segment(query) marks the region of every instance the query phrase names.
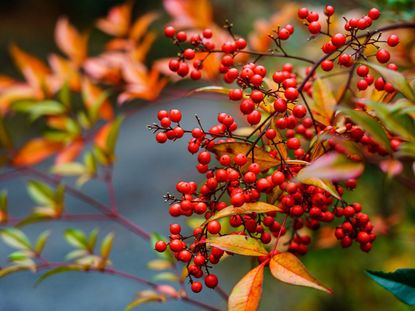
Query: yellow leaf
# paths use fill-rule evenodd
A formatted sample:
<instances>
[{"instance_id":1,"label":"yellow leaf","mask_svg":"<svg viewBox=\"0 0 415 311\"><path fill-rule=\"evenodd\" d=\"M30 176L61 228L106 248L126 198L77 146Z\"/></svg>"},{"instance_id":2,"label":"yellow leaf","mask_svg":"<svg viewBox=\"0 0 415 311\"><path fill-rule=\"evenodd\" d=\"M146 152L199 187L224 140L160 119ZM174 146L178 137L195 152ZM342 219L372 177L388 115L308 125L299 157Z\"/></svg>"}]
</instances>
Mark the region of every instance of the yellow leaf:
<instances>
[{"instance_id":1,"label":"yellow leaf","mask_svg":"<svg viewBox=\"0 0 415 311\"><path fill-rule=\"evenodd\" d=\"M286 252L284 253L280 253L272 257L270 261L270 270L272 275L277 279L283 282L294 285L310 287L327 292L327 293L331 294L332 290L328 288L323 285L315 278L308 272L306 268L296 256L290 253Z\"/></svg>"},{"instance_id":2,"label":"yellow leaf","mask_svg":"<svg viewBox=\"0 0 415 311\"><path fill-rule=\"evenodd\" d=\"M264 256L268 254L261 243L256 239L247 236L239 235L231 235L233 234L216 237L211 237L206 240L206 244L216 247L220 249L241 255L248 256Z\"/></svg>"},{"instance_id":3,"label":"yellow leaf","mask_svg":"<svg viewBox=\"0 0 415 311\"><path fill-rule=\"evenodd\" d=\"M238 215L251 213L255 212L256 213L265 213L273 211L279 212L283 211L280 208L274 205L268 204L264 202L257 202L255 203L246 203L239 207L229 206L221 210L217 213L204 222L201 226L203 226L209 222L215 220L225 217L234 215Z\"/></svg>"},{"instance_id":4,"label":"yellow leaf","mask_svg":"<svg viewBox=\"0 0 415 311\"><path fill-rule=\"evenodd\" d=\"M25 144L15 155L12 160L12 164L15 166L28 166L36 164L42 161L51 156L62 149L62 143L57 142L48 140L43 138L35 138Z\"/></svg>"},{"instance_id":5,"label":"yellow leaf","mask_svg":"<svg viewBox=\"0 0 415 311\"><path fill-rule=\"evenodd\" d=\"M248 143L242 142L228 142L222 143L215 144L212 150L218 158L226 154L230 156L231 160L238 154L246 154L250 149L252 145ZM259 147L255 146L253 149L255 162L260 165L262 171L265 171L276 166L281 164L281 160L279 158L279 154L277 158L273 158L270 154ZM243 166L242 170L245 171L252 162L252 157L250 154L247 158L247 163Z\"/></svg>"},{"instance_id":6,"label":"yellow leaf","mask_svg":"<svg viewBox=\"0 0 415 311\"><path fill-rule=\"evenodd\" d=\"M314 102L311 108L313 112L314 118L319 122L326 126L330 124L331 119L335 111L337 103L334 95L328 83L324 80L320 79L316 79L313 85L313 98Z\"/></svg>"},{"instance_id":7,"label":"yellow leaf","mask_svg":"<svg viewBox=\"0 0 415 311\"><path fill-rule=\"evenodd\" d=\"M247 273L234 287L231 292L229 297L228 304L228 311L254 311L258 309L259 304L262 294L262 289L264 268L264 264L261 264Z\"/></svg>"}]
</instances>

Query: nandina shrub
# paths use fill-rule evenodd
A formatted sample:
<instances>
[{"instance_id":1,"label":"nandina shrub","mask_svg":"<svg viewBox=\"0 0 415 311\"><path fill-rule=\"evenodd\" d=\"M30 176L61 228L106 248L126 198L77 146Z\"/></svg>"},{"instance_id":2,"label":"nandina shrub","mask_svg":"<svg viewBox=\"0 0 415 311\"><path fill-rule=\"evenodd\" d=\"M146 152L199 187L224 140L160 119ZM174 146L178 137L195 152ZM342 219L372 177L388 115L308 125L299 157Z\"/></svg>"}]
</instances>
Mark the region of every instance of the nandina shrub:
<instances>
[{"instance_id":1,"label":"nandina shrub","mask_svg":"<svg viewBox=\"0 0 415 311\"><path fill-rule=\"evenodd\" d=\"M165 8L173 19L163 30L165 36L178 51L177 56L156 61L150 68L145 64L145 57L154 41L155 34L147 29L159 16L152 12L133 20L131 2L112 8L107 17L97 21L97 27L110 36L102 52L94 56L88 54L88 35L77 30L64 17L58 21L55 32L56 42L63 55L51 54L47 64L13 45L11 49L12 56L26 79L22 82L3 77L0 86L0 138L4 168L2 178L31 177L26 188L38 207L28 217L16 218L9 214L6 192L0 197L1 235L6 243L17 250L9 255L10 265L0 270L1 277L22 270L47 271L38 278L38 283L55 274L70 271L92 271L120 276L148 286L125 309L130 310L144 303L178 300L209 310L217 310L217 306L204 303L188 294L188 289L197 294L210 287L228 301L228 310L256 310L260 302L265 269L283 283L311 287L332 294L331 289L312 276L301 262L322 230L345 249L357 244L362 252L369 252L376 244L376 228L365 210L365 203L346 199L359 184L359 179L368 164L375 165L388 176L395 177L413 189L413 183L402 174L405 165L413 160L415 152L414 107L415 96L411 81L399 72L399 66L391 62L401 40L395 31L415 28L414 22L380 25L381 11L375 8L369 10L366 15L343 18L336 16L334 6L326 5L320 13L304 7L293 14L292 6L284 15L288 22L269 23L248 40L237 34L237 28L227 21L223 29L214 24L208 1L165 0ZM183 118L191 118L177 109L159 110L156 123L148 126L158 143L188 138L188 151L197 158L196 170L204 177L201 183L184 178L175 185L176 192L165 194L170 217L189 217L193 233L186 236L179 223L171 221L169 238L149 233L121 214L115 196L112 179L116 142L122 121L136 110L114 109L109 92L115 93L119 106L136 98L151 102L159 96L169 79L208 80L209 85L192 91L223 94L241 111L239 116L218 112L217 123L208 125L196 115L194 128L182 128ZM111 219L145 240L149 240L160 258L149 263L150 268L164 271L151 281L112 267L110 257L114 234L105 235L97 252L97 230L88 234L76 229L66 229L65 238L75 249L67 255L68 262L52 262L42 255L49 233L40 234L34 246L20 228L31 223L62 220L69 221ZM214 266L231 256L250 256L256 264L233 288L229 295L223 290ZM371 271L369 275L406 303L413 304L413 270L405 269L392 274ZM17 113L24 113L47 129L17 148L7 126ZM104 204L82 191L81 186L92 179L104 182L110 201ZM96 208L100 214L73 214L65 204L65 196L72 196ZM290 51L286 43L299 31L311 39L300 43L303 51ZM51 157L55 159L49 173L39 170L35 165ZM73 176L78 177L75 187L64 178ZM82 101L82 107L73 103L78 96ZM400 283L402 290L396 290L395 283ZM219 78L225 82L217 86Z\"/></svg>"}]
</instances>

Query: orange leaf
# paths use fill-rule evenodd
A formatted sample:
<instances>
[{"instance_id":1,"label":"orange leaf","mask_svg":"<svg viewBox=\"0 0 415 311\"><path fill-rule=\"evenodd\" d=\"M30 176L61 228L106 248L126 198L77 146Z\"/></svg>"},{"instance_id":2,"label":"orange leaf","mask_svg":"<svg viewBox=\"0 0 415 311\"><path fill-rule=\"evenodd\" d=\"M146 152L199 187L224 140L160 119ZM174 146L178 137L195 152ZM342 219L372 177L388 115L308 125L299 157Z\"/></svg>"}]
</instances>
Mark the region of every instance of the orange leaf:
<instances>
[{"instance_id":1,"label":"orange leaf","mask_svg":"<svg viewBox=\"0 0 415 311\"><path fill-rule=\"evenodd\" d=\"M82 63L85 59L87 54L87 44L88 36L85 34L80 34L75 27L72 26L69 21L66 17L61 17L58 21L55 30L55 39L56 43L61 50L63 52L73 61L78 65Z\"/></svg>"},{"instance_id":2,"label":"orange leaf","mask_svg":"<svg viewBox=\"0 0 415 311\"><path fill-rule=\"evenodd\" d=\"M143 35L146 34L147 30L151 23L153 23L159 16L159 14L154 12L150 12L140 17L136 20L131 28L131 30L129 35L130 39L136 41L140 40Z\"/></svg>"},{"instance_id":3,"label":"orange leaf","mask_svg":"<svg viewBox=\"0 0 415 311\"><path fill-rule=\"evenodd\" d=\"M15 166L28 166L36 164L42 161L51 156L62 149L62 143L57 142L48 140L44 138L35 138L27 143L19 150L17 152L12 160L12 164Z\"/></svg>"},{"instance_id":4,"label":"orange leaf","mask_svg":"<svg viewBox=\"0 0 415 311\"><path fill-rule=\"evenodd\" d=\"M12 44L10 48L10 52L16 65L20 70L29 84L34 88L39 91L41 91L45 81L46 76L50 73L49 68L41 61L37 58L25 52L16 46L17 45Z\"/></svg>"},{"instance_id":5,"label":"orange leaf","mask_svg":"<svg viewBox=\"0 0 415 311\"><path fill-rule=\"evenodd\" d=\"M253 311L258 309L259 304L262 293L263 276L264 268L264 264L261 264L247 273L234 287L231 292L229 297L228 304L228 311Z\"/></svg>"},{"instance_id":6,"label":"orange leaf","mask_svg":"<svg viewBox=\"0 0 415 311\"><path fill-rule=\"evenodd\" d=\"M84 146L84 143L82 139L78 139L76 140L75 140L62 150L57 156L55 160L55 164L59 164L71 162L76 159L81 152Z\"/></svg>"},{"instance_id":7,"label":"orange leaf","mask_svg":"<svg viewBox=\"0 0 415 311\"><path fill-rule=\"evenodd\" d=\"M241 255L250 256L264 256L268 254L261 243L256 239L247 236L232 234L227 235L216 237L211 237L206 240L206 243L210 245L221 249L227 251Z\"/></svg>"},{"instance_id":8,"label":"orange leaf","mask_svg":"<svg viewBox=\"0 0 415 311\"><path fill-rule=\"evenodd\" d=\"M283 282L294 285L310 287L327 292L327 293L331 294L332 290L328 288L323 285L315 278L308 272L306 268L296 256L290 253L286 252L284 253L280 253L272 257L270 261L270 269L273 276L277 279Z\"/></svg>"},{"instance_id":9,"label":"orange leaf","mask_svg":"<svg viewBox=\"0 0 415 311\"><path fill-rule=\"evenodd\" d=\"M91 109L100 99L101 96L103 96L103 91L97 86L92 83L88 78L84 77L82 81L82 94L84 103L87 109ZM106 120L110 120L114 117L114 113L111 104L107 99L101 105L99 111L102 118Z\"/></svg>"},{"instance_id":10,"label":"orange leaf","mask_svg":"<svg viewBox=\"0 0 415 311\"><path fill-rule=\"evenodd\" d=\"M297 5L292 3L285 5L275 14L268 20L262 19L255 22L254 29L255 29L253 33L249 34L249 43L251 47L258 51L267 52L271 43L273 42L271 38L267 35L272 34L273 30L277 29L279 26L287 24L292 18L292 16L296 15L297 9Z\"/></svg>"},{"instance_id":11,"label":"orange leaf","mask_svg":"<svg viewBox=\"0 0 415 311\"><path fill-rule=\"evenodd\" d=\"M132 6L132 1L127 1L126 3L112 7L108 13L107 18L102 18L97 21L97 27L102 31L108 34L115 36L127 36L130 26Z\"/></svg>"},{"instance_id":12,"label":"orange leaf","mask_svg":"<svg viewBox=\"0 0 415 311\"><path fill-rule=\"evenodd\" d=\"M166 11L172 16L173 20L171 24L179 28L206 28L213 24L213 15L212 8L208 0L164 0L163 3Z\"/></svg>"},{"instance_id":13,"label":"orange leaf","mask_svg":"<svg viewBox=\"0 0 415 311\"><path fill-rule=\"evenodd\" d=\"M0 114L2 115L6 114L9 109L10 105L14 102L18 100L29 99L34 99L39 100L43 98L43 94L37 92L34 88L27 84L16 84L4 89L0 93Z\"/></svg>"},{"instance_id":14,"label":"orange leaf","mask_svg":"<svg viewBox=\"0 0 415 311\"><path fill-rule=\"evenodd\" d=\"M69 61L55 54L49 55L49 63L53 71L53 75L48 80L49 83L51 83L50 79L51 80L55 81L55 86L50 88L56 90L60 89L65 82L68 82L71 89L78 92L80 89L80 75L75 65Z\"/></svg>"},{"instance_id":15,"label":"orange leaf","mask_svg":"<svg viewBox=\"0 0 415 311\"><path fill-rule=\"evenodd\" d=\"M90 58L86 60L83 67L89 76L97 80L110 84L115 85L119 84L122 78L122 71L121 69L125 61L125 54L117 52L108 52L104 53L97 57Z\"/></svg>"}]
</instances>

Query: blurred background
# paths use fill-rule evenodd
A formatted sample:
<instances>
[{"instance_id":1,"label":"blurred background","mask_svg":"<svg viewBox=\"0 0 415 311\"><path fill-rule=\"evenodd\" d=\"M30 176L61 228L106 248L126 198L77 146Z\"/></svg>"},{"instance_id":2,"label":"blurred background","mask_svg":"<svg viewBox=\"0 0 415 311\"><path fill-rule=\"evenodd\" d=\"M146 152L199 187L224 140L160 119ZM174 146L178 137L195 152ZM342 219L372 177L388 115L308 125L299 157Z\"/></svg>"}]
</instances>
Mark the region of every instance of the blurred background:
<instances>
[{"instance_id":1,"label":"blurred background","mask_svg":"<svg viewBox=\"0 0 415 311\"><path fill-rule=\"evenodd\" d=\"M360 201L382 231L369 255L362 253L355 244L351 249L343 250L338 246L326 248L323 243L313 246L313 250L303 258L305 266L324 283L333 288L335 295L329 296L313 290L283 285L268 277L265 282L261 310L407 310L408 308L370 280L364 273L365 269L391 271L399 267L415 267L415 194L393 180L387 179L374 168L368 167L359 188L348 196L351 201ZM170 220L162 195L173 190L175 183L181 178L198 181L200 177L194 168L195 160L186 150L185 140L159 146L145 126L155 120L156 112L161 109L180 108L186 117L184 127L190 128L196 125L191 116L196 113L208 124L215 123L217 111L234 112L236 108L223 98L214 96L196 96L184 98L174 95L173 89L189 89L200 85L186 82L167 88L159 100L145 105L138 101L136 105L142 105L140 111L126 121L122 129L117 149L118 160L115 169L115 183L120 209L126 216L149 230L166 234ZM67 273L51 278L37 287L33 286L36 276L25 271L0 280L0 310L10 311L79 310L122 310L141 288L137 284L111 276L89 273ZM8 44L15 42L24 49L40 57L57 50L53 41L54 27L58 16L65 15L80 29L90 29L95 19L105 15L110 7L121 2L113 0L91 0L77 1L55 0L15 0L0 2L0 72L19 77L8 54ZM114 265L125 271L149 278L155 274L145 268L146 263L155 257L151 246L114 224L103 222L99 223L42 223L27 227L25 231L29 235L41 232L46 228L52 230L53 234L45 254L48 258L59 260L70 250L61 236L66 227L83 228L86 232L98 226L103 234L110 231L117 233L112 259ZM257 19L267 20L292 1L244 0L212 0L215 21L220 25L227 19L233 20L237 34L248 35ZM362 1L331 1L338 13L365 11L374 6L382 8L388 18L411 18L414 1L385 1L380 2ZM249 268L250 264L239 257L229 259L217 267L217 273L224 288L228 291ZM0 185L8 189L10 196L10 207L23 215L32 207L32 203L25 193L24 182L19 180ZM162 12L162 18L151 27L160 33L162 28L169 18L163 11L163 1L136 0L134 12L137 16L152 10ZM161 36L153 46L148 58L149 65L155 59L173 55L177 52ZM193 307L176 301L166 304L150 304L141 306L141 310L197 310ZM102 201L107 200L107 194L101 184L87 183L83 190ZM194 298L224 307L225 303L213 291L206 291ZM73 212L90 210L78 201L69 199L68 204ZM105 35L92 29L92 42L98 46L104 41ZM321 1L295 2L309 7L320 6ZM289 49L298 49L300 40L291 40ZM1 258L5 258L9 250L1 245ZM21 131L27 124L15 124L16 131ZM315 52L302 49L303 53L313 56ZM297 22L293 15L293 24Z\"/></svg>"}]
</instances>

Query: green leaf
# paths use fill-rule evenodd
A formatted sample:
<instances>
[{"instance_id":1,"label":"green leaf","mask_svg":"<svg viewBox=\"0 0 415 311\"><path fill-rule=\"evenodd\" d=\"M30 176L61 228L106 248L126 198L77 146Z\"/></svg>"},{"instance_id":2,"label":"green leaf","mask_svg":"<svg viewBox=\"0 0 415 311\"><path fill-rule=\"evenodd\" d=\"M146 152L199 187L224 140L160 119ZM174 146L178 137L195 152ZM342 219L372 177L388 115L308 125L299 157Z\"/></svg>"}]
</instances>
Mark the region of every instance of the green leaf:
<instances>
[{"instance_id":1,"label":"green leaf","mask_svg":"<svg viewBox=\"0 0 415 311\"><path fill-rule=\"evenodd\" d=\"M71 162L69 163L63 163L55 165L51 168L51 173L60 175L65 176L78 176L83 174L87 171L83 164L75 162Z\"/></svg>"},{"instance_id":2,"label":"green leaf","mask_svg":"<svg viewBox=\"0 0 415 311\"><path fill-rule=\"evenodd\" d=\"M27 260L30 256L28 255L31 255L31 252L19 251L15 251L8 255L8 260L14 262L22 261Z\"/></svg>"},{"instance_id":3,"label":"green leaf","mask_svg":"<svg viewBox=\"0 0 415 311\"><path fill-rule=\"evenodd\" d=\"M0 231L0 235L4 242L11 247L23 250L31 250L31 244L27 237L26 236L21 230L14 228L5 228Z\"/></svg>"},{"instance_id":4,"label":"green leaf","mask_svg":"<svg viewBox=\"0 0 415 311\"><path fill-rule=\"evenodd\" d=\"M401 301L409 305L415 305L415 269L399 269L395 271L390 273L378 271L380 272L372 271L366 271L370 278L390 292Z\"/></svg>"},{"instance_id":5,"label":"green leaf","mask_svg":"<svg viewBox=\"0 0 415 311\"><path fill-rule=\"evenodd\" d=\"M247 214L255 212L256 213L265 213L273 211L279 212L283 211L279 207L263 202L258 202L254 203L246 203L239 207L229 206L221 210L217 213L204 222L201 226L205 226L208 222L229 216Z\"/></svg>"},{"instance_id":6,"label":"green leaf","mask_svg":"<svg viewBox=\"0 0 415 311\"><path fill-rule=\"evenodd\" d=\"M82 231L75 229L67 229L65 232L65 237L68 243L77 248L83 249L87 249L88 247L88 243L87 239L85 235Z\"/></svg>"},{"instance_id":7,"label":"green leaf","mask_svg":"<svg viewBox=\"0 0 415 311\"><path fill-rule=\"evenodd\" d=\"M383 103L376 102L370 101L363 102L368 106L374 110L377 116L384 124L389 131L396 134L405 139L410 140L415 139L415 132L414 123L413 119L409 116L404 114L406 112L403 107L399 109L397 104L391 105L387 105Z\"/></svg>"},{"instance_id":8,"label":"green leaf","mask_svg":"<svg viewBox=\"0 0 415 311\"><path fill-rule=\"evenodd\" d=\"M395 89L401 92L404 96L413 101L415 101L415 95L408 82L404 76L400 73L398 72L376 64L367 62L360 62L370 67L376 71L381 75L382 75L385 80L393 85Z\"/></svg>"},{"instance_id":9,"label":"green leaf","mask_svg":"<svg viewBox=\"0 0 415 311\"><path fill-rule=\"evenodd\" d=\"M57 115L61 114L65 112L65 108L60 102L52 100L47 100L38 102L28 101L19 101L12 105L14 110L30 114L31 120L35 120L41 116L50 115Z\"/></svg>"},{"instance_id":10,"label":"green leaf","mask_svg":"<svg viewBox=\"0 0 415 311\"><path fill-rule=\"evenodd\" d=\"M68 81L65 81L65 82L61 88L58 93L58 97L59 99L66 108L70 108L71 104L71 94L69 85Z\"/></svg>"},{"instance_id":11,"label":"green leaf","mask_svg":"<svg viewBox=\"0 0 415 311\"><path fill-rule=\"evenodd\" d=\"M18 227L22 227L31 224L40 222L49 221L53 219L50 215L41 214L37 213L34 213L24 218L14 226Z\"/></svg>"},{"instance_id":12,"label":"green leaf","mask_svg":"<svg viewBox=\"0 0 415 311\"><path fill-rule=\"evenodd\" d=\"M7 191L4 190L0 192L0 222L3 221L7 220L8 208L8 202Z\"/></svg>"},{"instance_id":13,"label":"green leaf","mask_svg":"<svg viewBox=\"0 0 415 311\"><path fill-rule=\"evenodd\" d=\"M413 142L403 143L399 146L399 150L398 152L399 156L405 156L409 157L414 158L415 152L415 141L411 141Z\"/></svg>"},{"instance_id":14,"label":"green leaf","mask_svg":"<svg viewBox=\"0 0 415 311\"><path fill-rule=\"evenodd\" d=\"M139 297L133 301L129 304L127 306L124 310L125 311L130 311L139 306L146 303L155 302L163 302L167 299L164 296L156 293L152 294L154 295L148 295L140 297Z\"/></svg>"},{"instance_id":15,"label":"green leaf","mask_svg":"<svg viewBox=\"0 0 415 311\"><path fill-rule=\"evenodd\" d=\"M345 180L359 176L364 170L364 166L362 163L349 160L345 155L339 154L335 152L327 153L314 161L309 165L300 170L295 179L300 182L309 180L310 178L315 179L329 180L336 181L341 180Z\"/></svg>"},{"instance_id":16,"label":"green leaf","mask_svg":"<svg viewBox=\"0 0 415 311\"><path fill-rule=\"evenodd\" d=\"M87 245L88 243L88 250L92 253L94 250L96 244L97 238L99 231L97 228L94 228L90 233L89 235Z\"/></svg>"},{"instance_id":17,"label":"green leaf","mask_svg":"<svg viewBox=\"0 0 415 311\"><path fill-rule=\"evenodd\" d=\"M165 270L173 268L173 264L170 261L162 259L156 259L149 261L147 264L147 268L158 271Z\"/></svg>"},{"instance_id":18,"label":"green leaf","mask_svg":"<svg viewBox=\"0 0 415 311\"><path fill-rule=\"evenodd\" d=\"M106 258L108 258L111 251L114 237L114 234L112 233L108 233L110 234L107 234L103 241L101 245L100 254L101 252L101 257Z\"/></svg>"},{"instance_id":19,"label":"green leaf","mask_svg":"<svg viewBox=\"0 0 415 311\"><path fill-rule=\"evenodd\" d=\"M34 286L37 286L45 280L50 277L54 275L66 272L80 271L84 271L85 269L83 266L79 265L66 265L68 266L63 266L52 269L41 275L36 281Z\"/></svg>"},{"instance_id":20,"label":"green leaf","mask_svg":"<svg viewBox=\"0 0 415 311\"><path fill-rule=\"evenodd\" d=\"M386 134L384 129L380 123L364 111L360 111L344 108L342 108L341 111L352 119L353 122L361 126L364 130L368 132L371 137L378 143L382 145L387 151L392 152L389 139Z\"/></svg>"},{"instance_id":21,"label":"green leaf","mask_svg":"<svg viewBox=\"0 0 415 311\"><path fill-rule=\"evenodd\" d=\"M318 178L305 178L300 181L304 184L312 185L322 189L326 191L331 194L335 198L340 200L341 198L332 182L328 181L330 180L325 180Z\"/></svg>"},{"instance_id":22,"label":"green leaf","mask_svg":"<svg viewBox=\"0 0 415 311\"><path fill-rule=\"evenodd\" d=\"M24 270L28 270L31 269L27 266L15 265L11 265L13 266L8 266L0 269L0 278L4 277L12 273Z\"/></svg>"},{"instance_id":23,"label":"green leaf","mask_svg":"<svg viewBox=\"0 0 415 311\"><path fill-rule=\"evenodd\" d=\"M335 111L337 103L334 95L329 84L324 80L320 79L316 79L313 85L313 102L312 109L314 117L317 121L325 125L330 125L331 119Z\"/></svg>"},{"instance_id":24,"label":"green leaf","mask_svg":"<svg viewBox=\"0 0 415 311\"><path fill-rule=\"evenodd\" d=\"M223 235L225 236L213 237L206 239L206 244L216 247L225 251L228 251L237 254L247 256L265 256L269 253L258 240L248 236L238 235Z\"/></svg>"},{"instance_id":25,"label":"green leaf","mask_svg":"<svg viewBox=\"0 0 415 311\"><path fill-rule=\"evenodd\" d=\"M177 275L170 272L164 272L156 274L153 278L154 281L166 281L177 282L179 281L179 277Z\"/></svg>"},{"instance_id":26,"label":"green leaf","mask_svg":"<svg viewBox=\"0 0 415 311\"><path fill-rule=\"evenodd\" d=\"M120 128L124 118L120 116L113 121L106 140L106 151L111 155L115 154L114 153L117 140Z\"/></svg>"},{"instance_id":27,"label":"green leaf","mask_svg":"<svg viewBox=\"0 0 415 311\"><path fill-rule=\"evenodd\" d=\"M206 87L201 87L193 90L187 95L190 95L194 93L198 93L202 92L207 93L214 93L227 95L230 93L231 89L220 86L204 86Z\"/></svg>"},{"instance_id":28,"label":"green leaf","mask_svg":"<svg viewBox=\"0 0 415 311\"><path fill-rule=\"evenodd\" d=\"M27 187L29 194L36 203L41 204L48 205L52 205L54 202L54 197L55 195L53 189L46 184L38 181L36 181L32 180L28 182Z\"/></svg>"},{"instance_id":29,"label":"green leaf","mask_svg":"<svg viewBox=\"0 0 415 311\"><path fill-rule=\"evenodd\" d=\"M50 231L44 231L39 235L34 247L34 251L38 254L41 254L45 246L50 234Z\"/></svg>"}]
</instances>

